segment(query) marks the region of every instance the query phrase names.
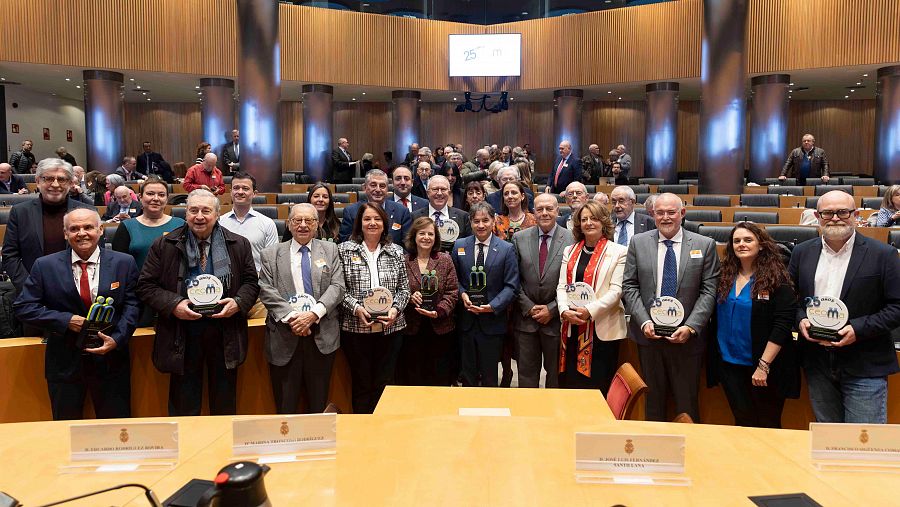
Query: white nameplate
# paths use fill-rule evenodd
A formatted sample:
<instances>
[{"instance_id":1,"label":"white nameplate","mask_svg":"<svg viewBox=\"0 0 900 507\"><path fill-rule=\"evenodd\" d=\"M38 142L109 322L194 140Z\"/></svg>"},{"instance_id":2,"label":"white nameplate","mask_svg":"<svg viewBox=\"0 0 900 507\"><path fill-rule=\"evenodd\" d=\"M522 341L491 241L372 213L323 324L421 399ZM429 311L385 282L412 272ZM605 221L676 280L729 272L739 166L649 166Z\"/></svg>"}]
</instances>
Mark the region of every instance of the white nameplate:
<instances>
[{"instance_id":1,"label":"white nameplate","mask_svg":"<svg viewBox=\"0 0 900 507\"><path fill-rule=\"evenodd\" d=\"M130 423L125 419L121 422L113 424L82 424L70 426L71 454L71 461L110 461L164 459L178 459L178 422Z\"/></svg>"},{"instance_id":2,"label":"white nameplate","mask_svg":"<svg viewBox=\"0 0 900 507\"><path fill-rule=\"evenodd\" d=\"M509 408L459 408L458 413L459 416L476 416L499 417L507 417L511 416L511 412Z\"/></svg>"},{"instance_id":3,"label":"white nameplate","mask_svg":"<svg viewBox=\"0 0 900 507\"><path fill-rule=\"evenodd\" d=\"M870 462L900 461L900 425L833 423L810 423L811 455L814 460L872 461Z\"/></svg>"},{"instance_id":4,"label":"white nameplate","mask_svg":"<svg viewBox=\"0 0 900 507\"><path fill-rule=\"evenodd\" d=\"M654 435L632 434L592 433L577 432L575 436L576 470L601 471L615 473L684 473L685 437L681 435Z\"/></svg>"},{"instance_id":5,"label":"white nameplate","mask_svg":"<svg viewBox=\"0 0 900 507\"><path fill-rule=\"evenodd\" d=\"M237 418L233 420L233 452L235 456L244 455L281 455L317 449L327 449L336 447L336 414L310 414L308 415L291 415L245 418Z\"/></svg>"}]
</instances>

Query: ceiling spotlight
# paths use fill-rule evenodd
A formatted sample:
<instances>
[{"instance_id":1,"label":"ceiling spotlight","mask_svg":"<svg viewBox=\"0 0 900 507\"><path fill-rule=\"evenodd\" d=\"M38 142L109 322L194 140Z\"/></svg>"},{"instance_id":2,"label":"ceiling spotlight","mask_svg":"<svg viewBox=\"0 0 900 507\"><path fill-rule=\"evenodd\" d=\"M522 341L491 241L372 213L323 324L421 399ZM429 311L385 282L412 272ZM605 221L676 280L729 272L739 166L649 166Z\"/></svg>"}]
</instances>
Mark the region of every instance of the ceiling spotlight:
<instances>
[{"instance_id":1,"label":"ceiling spotlight","mask_svg":"<svg viewBox=\"0 0 900 507\"><path fill-rule=\"evenodd\" d=\"M453 101L457 101L457 97L453 97Z\"/></svg>"},{"instance_id":2,"label":"ceiling spotlight","mask_svg":"<svg viewBox=\"0 0 900 507\"><path fill-rule=\"evenodd\" d=\"M202 92L197 92L197 95L202 95Z\"/></svg>"},{"instance_id":3,"label":"ceiling spotlight","mask_svg":"<svg viewBox=\"0 0 900 507\"><path fill-rule=\"evenodd\" d=\"M867 73L863 74L863 77L868 77L868 75L870 74Z\"/></svg>"},{"instance_id":4,"label":"ceiling spotlight","mask_svg":"<svg viewBox=\"0 0 900 507\"><path fill-rule=\"evenodd\" d=\"M196 88L194 89L200 89L200 86L198 85L194 87Z\"/></svg>"},{"instance_id":5,"label":"ceiling spotlight","mask_svg":"<svg viewBox=\"0 0 900 507\"><path fill-rule=\"evenodd\" d=\"M523 16L527 16L529 13L526 11L522 11L521 14Z\"/></svg>"},{"instance_id":6,"label":"ceiling spotlight","mask_svg":"<svg viewBox=\"0 0 900 507\"><path fill-rule=\"evenodd\" d=\"M512 97L509 98L510 102L511 101L515 99Z\"/></svg>"},{"instance_id":7,"label":"ceiling spotlight","mask_svg":"<svg viewBox=\"0 0 900 507\"><path fill-rule=\"evenodd\" d=\"M151 98L148 98L145 100L150 101L151 101Z\"/></svg>"},{"instance_id":8,"label":"ceiling spotlight","mask_svg":"<svg viewBox=\"0 0 900 507\"><path fill-rule=\"evenodd\" d=\"M845 95L845 99L849 99L849 95Z\"/></svg>"},{"instance_id":9,"label":"ceiling spotlight","mask_svg":"<svg viewBox=\"0 0 900 507\"><path fill-rule=\"evenodd\" d=\"M6 78L4 77L0 77L0 81L6 81Z\"/></svg>"},{"instance_id":10,"label":"ceiling spotlight","mask_svg":"<svg viewBox=\"0 0 900 507\"><path fill-rule=\"evenodd\" d=\"M138 85L137 84L136 89L141 89L141 87L142 86Z\"/></svg>"},{"instance_id":11,"label":"ceiling spotlight","mask_svg":"<svg viewBox=\"0 0 900 507\"><path fill-rule=\"evenodd\" d=\"M794 83L792 82L788 85L790 86L794 86Z\"/></svg>"},{"instance_id":12,"label":"ceiling spotlight","mask_svg":"<svg viewBox=\"0 0 900 507\"><path fill-rule=\"evenodd\" d=\"M612 91L607 91L607 94L612 94Z\"/></svg>"},{"instance_id":13,"label":"ceiling spotlight","mask_svg":"<svg viewBox=\"0 0 900 507\"><path fill-rule=\"evenodd\" d=\"M366 92L362 92L362 95L366 95Z\"/></svg>"},{"instance_id":14,"label":"ceiling spotlight","mask_svg":"<svg viewBox=\"0 0 900 507\"><path fill-rule=\"evenodd\" d=\"M132 82L133 82L136 80L133 78L128 79Z\"/></svg>"},{"instance_id":15,"label":"ceiling spotlight","mask_svg":"<svg viewBox=\"0 0 900 507\"><path fill-rule=\"evenodd\" d=\"M622 97L618 97L618 100L622 100Z\"/></svg>"},{"instance_id":16,"label":"ceiling spotlight","mask_svg":"<svg viewBox=\"0 0 900 507\"><path fill-rule=\"evenodd\" d=\"M352 97L352 101L356 101L356 100L355 96L353 99Z\"/></svg>"},{"instance_id":17,"label":"ceiling spotlight","mask_svg":"<svg viewBox=\"0 0 900 507\"><path fill-rule=\"evenodd\" d=\"M76 85L76 88L79 89L82 87L80 85Z\"/></svg>"},{"instance_id":18,"label":"ceiling spotlight","mask_svg":"<svg viewBox=\"0 0 900 507\"><path fill-rule=\"evenodd\" d=\"M857 82L856 85L859 86L863 83L860 82Z\"/></svg>"},{"instance_id":19,"label":"ceiling spotlight","mask_svg":"<svg viewBox=\"0 0 900 507\"><path fill-rule=\"evenodd\" d=\"M71 81L71 79L69 78L65 78L65 81Z\"/></svg>"}]
</instances>

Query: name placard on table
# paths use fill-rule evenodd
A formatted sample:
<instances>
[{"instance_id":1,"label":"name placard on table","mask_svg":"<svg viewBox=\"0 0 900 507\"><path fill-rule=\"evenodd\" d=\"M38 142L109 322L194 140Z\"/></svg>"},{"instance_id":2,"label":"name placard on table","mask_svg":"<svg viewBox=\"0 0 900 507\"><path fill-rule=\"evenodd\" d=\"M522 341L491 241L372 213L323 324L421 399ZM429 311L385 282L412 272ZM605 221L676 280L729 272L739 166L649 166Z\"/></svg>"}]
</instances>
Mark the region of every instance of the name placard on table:
<instances>
[{"instance_id":1,"label":"name placard on table","mask_svg":"<svg viewBox=\"0 0 900 507\"><path fill-rule=\"evenodd\" d=\"M70 459L73 464L62 469L69 470L90 468L99 471L134 471L142 468L171 467L179 459L178 422L153 422L131 423L124 420L119 423L79 424L70 426Z\"/></svg>"},{"instance_id":2,"label":"name placard on table","mask_svg":"<svg viewBox=\"0 0 900 507\"><path fill-rule=\"evenodd\" d=\"M290 415L233 419L233 452L235 456L257 455L262 456L273 456L273 459L261 459L259 462L298 461L297 453L321 450L329 450L318 455L334 454L337 439L336 414L309 414L307 415Z\"/></svg>"},{"instance_id":3,"label":"name placard on table","mask_svg":"<svg viewBox=\"0 0 900 507\"><path fill-rule=\"evenodd\" d=\"M819 469L836 468L845 469L863 467L893 468L900 473L900 425L836 423L810 423L811 458Z\"/></svg>"},{"instance_id":4,"label":"name placard on table","mask_svg":"<svg viewBox=\"0 0 900 507\"><path fill-rule=\"evenodd\" d=\"M659 435L579 432L575 434L575 457L576 479L580 482L591 482L625 484L668 485L690 485L690 479L685 477L673 477L672 474L682 474L685 469L685 435Z\"/></svg>"}]
</instances>

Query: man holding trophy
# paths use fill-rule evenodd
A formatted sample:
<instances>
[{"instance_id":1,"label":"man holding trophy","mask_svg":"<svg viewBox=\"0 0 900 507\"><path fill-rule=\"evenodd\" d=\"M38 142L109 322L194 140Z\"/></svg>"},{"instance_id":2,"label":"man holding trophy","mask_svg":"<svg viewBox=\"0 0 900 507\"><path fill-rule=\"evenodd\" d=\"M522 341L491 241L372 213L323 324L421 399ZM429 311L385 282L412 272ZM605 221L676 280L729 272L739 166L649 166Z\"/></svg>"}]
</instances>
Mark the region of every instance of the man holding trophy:
<instances>
[{"instance_id":1,"label":"man holding trophy","mask_svg":"<svg viewBox=\"0 0 900 507\"><path fill-rule=\"evenodd\" d=\"M900 325L900 260L895 249L884 243L869 239L855 231L858 214L853 196L841 191L831 191L819 198L816 215L822 232L820 240L810 240L799 245L793 250L789 270L799 296L797 319L801 339L802 355L813 410L817 421L836 423L887 423L887 376L900 371L890 332Z\"/></svg>"},{"instance_id":2,"label":"man holding trophy","mask_svg":"<svg viewBox=\"0 0 900 507\"><path fill-rule=\"evenodd\" d=\"M134 331L139 312L138 301L135 291L138 279L137 267L132 256L98 247L102 232L100 217L93 209L78 208L68 212L63 219L65 237L70 249L37 259L14 306L15 315L22 321L45 330L47 341L45 372L54 420L83 419L85 396L89 391L97 418L115 418L130 417L130 357L127 344Z\"/></svg>"},{"instance_id":3,"label":"man holding trophy","mask_svg":"<svg viewBox=\"0 0 900 507\"><path fill-rule=\"evenodd\" d=\"M211 416L236 414L236 390L237 368L245 360L247 352L247 315L257 298L259 291L258 278L248 240L218 225L220 204L215 195L205 189L195 189L187 196L186 225L154 240L143 267L138 285L138 296L149 306L158 312L153 358L154 364L159 371L171 374L169 389L169 416L200 415L202 401L204 365L208 371L209 385L209 407Z\"/></svg>"},{"instance_id":4,"label":"man holding trophy","mask_svg":"<svg viewBox=\"0 0 900 507\"><path fill-rule=\"evenodd\" d=\"M664 193L657 198L654 207L655 230L635 235L628 247L623 287L626 310L630 315L631 337L638 343L642 373L649 387L646 404L646 420L666 421L666 397L670 391L674 399L676 413L688 413L695 422L699 422L698 392L702 354L706 347L703 333L716 304L716 293L720 267L714 240L683 229L681 225L685 212L681 199L674 194Z\"/></svg>"}]
</instances>

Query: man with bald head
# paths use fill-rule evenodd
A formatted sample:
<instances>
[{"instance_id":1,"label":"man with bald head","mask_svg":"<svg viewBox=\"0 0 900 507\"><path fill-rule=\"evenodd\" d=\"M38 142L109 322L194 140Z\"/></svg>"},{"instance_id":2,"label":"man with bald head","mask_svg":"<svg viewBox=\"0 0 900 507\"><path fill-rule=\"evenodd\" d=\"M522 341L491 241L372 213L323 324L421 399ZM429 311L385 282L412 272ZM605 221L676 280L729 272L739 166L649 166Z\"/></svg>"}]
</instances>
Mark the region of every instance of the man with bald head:
<instances>
[{"instance_id":1,"label":"man with bald head","mask_svg":"<svg viewBox=\"0 0 900 507\"><path fill-rule=\"evenodd\" d=\"M338 184L344 184L351 183L354 176L358 171L359 161L353 159L349 152L350 142L345 137L338 140L338 147L333 150L331 154L331 173L329 182Z\"/></svg>"},{"instance_id":2,"label":"man with bald head","mask_svg":"<svg viewBox=\"0 0 900 507\"><path fill-rule=\"evenodd\" d=\"M97 418L117 418L130 417L130 358L127 345L134 331L139 313L139 302L135 292L138 279L137 266L132 256L101 247L99 243L103 233L100 217L94 209L79 208L68 212L63 218L63 232L69 248L37 259L14 306L16 317L29 325L42 329L47 340L45 372L54 420L83 419L85 397L89 392ZM86 340L81 333L93 304L101 299L112 308L110 326L98 334L96 342Z\"/></svg>"},{"instance_id":3,"label":"man with bald head","mask_svg":"<svg viewBox=\"0 0 900 507\"><path fill-rule=\"evenodd\" d=\"M403 164L408 167L412 167L418 163L418 154L420 147L418 143L413 142L409 146L409 150L404 159Z\"/></svg>"},{"instance_id":4,"label":"man with bald head","mask_svg":"<svg viewBox=\"0 0 900 507\"><path fill-rule=\"evenodd\" d=\"M457 237L448 237L448 231L442 232L442 248L446 251L451 247L456 239L466 237L472 234L469 215L465 211L448 206L449 199L452 190L448 179L440 174L430 178L427 192L428 198L428 206L412 213L412 220L422 217L430 217L439 227L448 220L456 223Z\"/></svg>"},{"instance_id":5,"label":"man with bald head","mask_svg":"<svg viewBox=\"0 0 900 507\"><path fill-rule=\"evenodd\" d=\"M818 422L875 424L887 422L887 376L900 371L890 332L900 325L900 263L895 248L855 232L858 213L853 196L841 191L831 191L818 198L816 214L822 237L804 242L794 248L789 268L800 302L796 318L800 334L802 355L813 411ZM838 298L848 307L847 321L832 340L817 338L810 333L811 322L805 302L823 296Z\"/></svg>"},{"instance_id":6,"label":"man with bald head","mask_svg":"<svg viewBox=\"0 0 900 507\"><path fill-rule=\"evenodd\" d=\"M562 226L571 231L572 229L572 217L577 209L581 207L590 198L585 185L580 182L576 181L569 184L566 188L563 196L570 210L557 218L557 223Z\"/></svg>"},{"instance_id":7,"label":"man with bald head","mask_svg":"<svg viewBox=\"0 0 900 507\"><path fill-rule=\"evenodd\" d=\"M783 167L779 176L779 180L784 180L788 177L797 177L797 185L806 185L806 178L811 178L820 177L823 183L827 183L830 179L829 166L827 158L824 150L815 146L815 137L811 134L804 134L801 140L801 146L792 150L787 159Z\"/></svg>"},{"instance_id":8,"label":"man with bald head","mask_svg":"<svg viewBox=\"0 0 900 507\"><path fill-rule=\"evenodd\" d=\"M191 192L197 189L207 190L215 195L221 195L225 193L226 189L222 172L216 165L218 158L216 154L210 152L205 155L201 163L196 164L189 168L183 182L183 186L186 192Z\"/></svg>"},{"instance_id":9,"label":"man with bald head","mask_svg":"<svg viewBox=\"0 0 900 507\"><path fill-rule=\"evenodd\" d=\"M572 154L572 146L571 142L567 140L562 140L559 145L559 155L555 160L548 181L545 191L552 193L560 193L572 182L579 181L582 174L581 160Z\"/></svg>"},{"instance_id":10,"label":"man with bald head","mask_svg":"<svg viewBox=\"0 0 900 507\"><path fill-rule=\"evenodd\" d=\"M716 304L716 293L720 268L715 242L711 239L683 229L681 225L685 212L681 199L674 194L664 193L657 198L654 209L656 230L634 235L628 248L623 285L623 300L630 317L631 336L638 344L642 374L649 387L646 403L646 420L665 421L668 393L674 398L675 413L688 413L695 422L699 422L698 396L701 360L705 347L705 330ZM658 335L649 311L655 299L664 296L674 297L684 306L684 319L670 337Z\"/></svg>"},{"instance_id":11,"label":"man with bald head","mask_svg":"<svg viewBox=\"0 0 900 507\"><path fill-rule=\"evenodd\" d=\"M603 171L606 165L601 155L599 146L596 144L591 144L588 149L588 153L582 158L582 168L581 181L586 184L597 184L600 177L606 176Z\"/></svg>"},{"instance_id":12,"label":"man with bald head","mask_svg":"<svg viewBox=\"0 0 900 507\"><path fill-rule=\"evenodd\" d=\"M30 193L22 176L14 173L11 165L7 163L0 163L0 194L25 194Z\"/></svg>"}]
</instances>

